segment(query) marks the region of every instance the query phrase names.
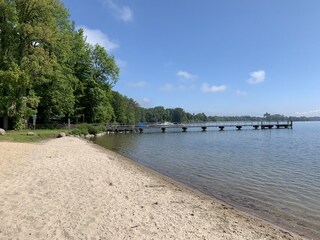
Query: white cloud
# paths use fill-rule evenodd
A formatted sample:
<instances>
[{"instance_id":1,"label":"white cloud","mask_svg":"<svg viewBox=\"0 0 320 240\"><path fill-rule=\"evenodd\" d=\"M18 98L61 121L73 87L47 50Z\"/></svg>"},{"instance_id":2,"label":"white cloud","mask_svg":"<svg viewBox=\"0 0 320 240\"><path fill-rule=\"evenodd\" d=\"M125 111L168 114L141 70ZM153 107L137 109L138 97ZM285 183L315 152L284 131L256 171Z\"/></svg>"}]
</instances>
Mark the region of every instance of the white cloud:
<instances>
[{"instance_id":1,"label":"white cloud","mask_svg":"<svg viewBox=\"0 0 320 240\"><path fill-rule=\"evenodd\" d=\"M236 93L236 95L241 96L247 96L247 92L239 90L237 90Z\"/></svg>"},{"instance_id":2,"label":"white cloud","mask_svg":"<svg viewBox=\"0 0 320 240\"><path fill-rule=\"evenodd\" d=\"M113 0L106 0L104 1L113 12L114 16L125 22L129 22L133 20L133 13L129 6L120 6L116 4L115 4Z\"/></svg>"},{"instance_id":3,"label":"white cloud","mask_svg":"<svg viewBox=\"0 0 320 240\"><path fill-rule=\"evenodd\" d=\"M194 75L193 75L186 71L178 71L177 74L178 77L183 78L189 80L193 80L197 77Z\"/></svg>"},{"instance_id":4,"label":"white cloud","mask_svg":"<svg viewBox=\"0 0 320 240\"><path fill-rule=\"evenodd\" d=\"M209 84L205 83L203 83L201 87L201 91L206 92L222 92L226 90L227 88L227 86L225 85L216 86L214 85L210 86Z\"/></svg>"},{"instance_id":5,"label":"white cloud","mask_svg":"<svg viewBox=\"0 0 320 240\"><path fill-rule=\"evenodd\" d=\"M316 116L320 116L320 109L315 109L317 110L313 110L302 112L296 112L295 115L300 116L311 117Z\"/></svg>"},{"instance_id":6,"label":"white cloud","mask_svg":"<svg viewBox=\"0 0 320 240\"><path fill-rule=\"evenodd\" d=\"M84 34L86 38L86 40L89 44L94 45L98 44L106 49L106 51L111 51L119 47L120 46L116 43L110 40L107 35L102 32L101 30L97 29L91 29L85 26L81 26L78 28L82 28L84 30Z\"/></svg>"},{"instance_id":7,"label":"white cloud","mask_svg":"<svg viewBox=\"0 0 320 240\"><path fill-rule=\"evenodd\" d=\"M166 84L160 88L160 90L166 92L170 92L174 90L174 85L168 83Z\"/></svg>"},{"instance_id":8,"label":"white cloud","mask_svg":"<svg viewBox=\"0 0 320 240\"><path fill-rule=\"evenodd\" d=\"M143 81L139 81L137 82L127 82L126 85L127 87L134 88L140 88L140 89L145 87L147 84L147 82Z\"/></svg>"},{"instance_id":9,"label":"white cloud","mask_svg":"<svg viewBox=\"0 0 320 240\"><path fill-rule=\"evenodd\" d=\"M250 78L246 81L250 84L258 84L264 82L266 76L265 71L261 70L253 72L250 73Z\"/></svg>"}]
</instances>

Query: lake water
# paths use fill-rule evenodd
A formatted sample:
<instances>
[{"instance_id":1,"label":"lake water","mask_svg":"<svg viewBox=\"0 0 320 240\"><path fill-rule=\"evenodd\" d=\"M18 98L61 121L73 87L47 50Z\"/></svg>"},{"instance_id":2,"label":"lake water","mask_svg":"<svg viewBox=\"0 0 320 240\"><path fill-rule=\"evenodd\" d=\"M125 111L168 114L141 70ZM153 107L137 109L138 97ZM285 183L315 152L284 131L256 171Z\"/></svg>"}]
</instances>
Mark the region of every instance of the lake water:
<instances>
[{"instance_id":1,"label":"lake water","mask_svg":"<svg viewBox=\"0 0 320 240\"><path fill-rule=\"evenodd\" d=\"M94 140L97 144L115 151L140 163L187 185L214 196L253 214L257 215L274 223L320 240L320 122L295 122L292 129L282 129L260 130L244 129L240 131L232 129L226 129L225 131L211 130L204 132L198 131L157 133L108 135Z\"/></svg>"}]
</instances>

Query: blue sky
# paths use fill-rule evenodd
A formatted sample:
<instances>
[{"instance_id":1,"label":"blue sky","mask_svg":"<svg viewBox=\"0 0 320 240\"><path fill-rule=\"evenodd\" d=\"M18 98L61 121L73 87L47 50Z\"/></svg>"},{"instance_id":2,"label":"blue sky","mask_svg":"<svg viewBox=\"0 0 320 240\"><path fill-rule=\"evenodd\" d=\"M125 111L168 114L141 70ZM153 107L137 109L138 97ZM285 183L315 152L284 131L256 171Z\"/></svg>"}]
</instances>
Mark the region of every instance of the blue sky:
<instances>
[{"instance_id":1,"label":"blue sky","mask_svg":"<svg viewBox=\"0 0 320 240\"><path fill-rule=\"evenodd\" d=\"M320 116L320 0L140 0L62 0L78 27L84 28L88 43L98 43L106 48L110 54L114 55L121 70L119 82L115 85L115 90L134 99L144 107L163 106L167 108L180 107L192 113L204 112L209 115L249 115L262 116L265 112L292 115Z\"/></svg>"}]
</instances>

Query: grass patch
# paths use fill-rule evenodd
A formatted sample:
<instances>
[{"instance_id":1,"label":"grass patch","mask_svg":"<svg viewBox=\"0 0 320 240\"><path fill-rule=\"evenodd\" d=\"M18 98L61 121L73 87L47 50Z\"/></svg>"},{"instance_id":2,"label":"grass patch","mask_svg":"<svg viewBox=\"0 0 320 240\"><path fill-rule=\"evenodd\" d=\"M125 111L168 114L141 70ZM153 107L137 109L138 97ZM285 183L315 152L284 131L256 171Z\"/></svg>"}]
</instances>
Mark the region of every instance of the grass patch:
<instances>
[{"instance_id":1,"label":"grass patch","mask_svg":"<svg viewBox=\"0 0 320 240\"><path fill-rule=\"evenodd\" d=\"M35 142L52 138L56 138L58 134L58 133L63 132L68 133L68 130L54 129L53 130L49 129L42 129L40 130L23 130L19 131L11 130L6 131L6 135L2 136L0 136L0 141L19 142ZM29 132L33 132L37 134L34 136L28 136L27 134Z\"/></svg>"},{"instance_id":2,"label":"grass patch","mask_svg":"<svg viewBox=\"0 0 320 240\"><path fill-rule=\"evenodd\" d=\"M92 134L94 135L105 131L105 126L103 125L91 124L79 124L74 128L70 130L66 129L42 129L30 130L32 129L23 130L19 131L11 130L6 131L6 135L2 136L0 136L0 142L6 141L13 142L35 142L57 137L57 135L61 132L65 132L66 134L77 135L83 135ZM34 136L28 136L27 134L28 132L32 132L37 134Z\"/></svg>"}]
</instances>

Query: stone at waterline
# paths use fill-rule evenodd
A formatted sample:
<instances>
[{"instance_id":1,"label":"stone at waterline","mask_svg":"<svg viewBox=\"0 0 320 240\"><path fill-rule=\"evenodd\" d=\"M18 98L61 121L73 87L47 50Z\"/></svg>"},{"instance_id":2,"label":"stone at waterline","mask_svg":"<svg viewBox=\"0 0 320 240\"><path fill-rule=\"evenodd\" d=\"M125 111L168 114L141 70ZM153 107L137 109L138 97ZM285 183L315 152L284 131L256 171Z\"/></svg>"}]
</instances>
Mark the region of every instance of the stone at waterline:
<instances>
[{"instance_id":1,"label":"stone at waterline","mask_svg":"<svg viewBox=\"0 0 320 240\"><path fill-rule=\"evenodd\" d=\"M3 135L7 134L6 133L6 131L4 129L0 128L0 136Z\"/></svg>"},{"instance_id":2,"label":"stone at waterline","mask_svg":"<svg viewBox=\"0 0 320 240\"><path fill-rule=\"evenodd\" d=\"M88 134L86 135L85 136L86 139L94 138L96 136L92 134Z\"/></svg>"}]
</instances>

